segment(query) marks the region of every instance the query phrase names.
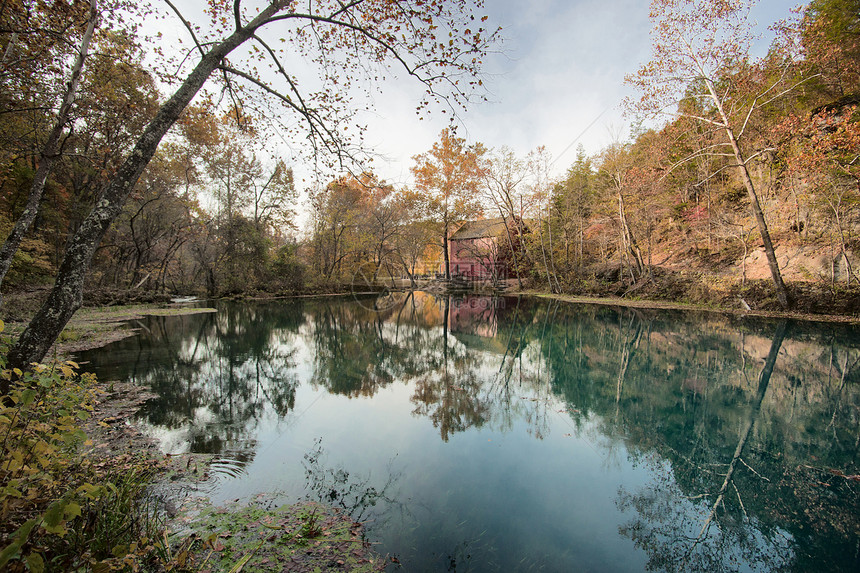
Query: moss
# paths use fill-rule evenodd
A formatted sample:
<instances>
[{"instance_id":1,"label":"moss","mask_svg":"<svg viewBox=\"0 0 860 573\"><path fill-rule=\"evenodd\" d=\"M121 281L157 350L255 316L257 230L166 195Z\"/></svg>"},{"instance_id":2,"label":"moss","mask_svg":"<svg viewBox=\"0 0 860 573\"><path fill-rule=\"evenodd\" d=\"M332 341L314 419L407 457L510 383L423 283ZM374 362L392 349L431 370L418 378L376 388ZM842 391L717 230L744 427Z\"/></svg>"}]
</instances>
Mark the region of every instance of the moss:
<instances>
[{"instance_id":1,"label":"moss","mask_svg":"<svg viewBox=\"0 0 860 573\"><path fill-rule=\"evenodd\" d=\"M186 535L189 528L192 532L191 537L200 540L190 548L189 563L195 571L228 571L240 564L245 572L270 571L276 564L278 569L298 572L329 571L371 572L385 570L386 560L372 551L369 544L363 537L363 528L346 515L326 506L308 502L268 509L264 502L247 505L234 504L225 507L205 509L193 518L178 518L177 523L183 526ZM182 538L177 538L174 543L181 544Z\"/></svg>"}]
</instances>

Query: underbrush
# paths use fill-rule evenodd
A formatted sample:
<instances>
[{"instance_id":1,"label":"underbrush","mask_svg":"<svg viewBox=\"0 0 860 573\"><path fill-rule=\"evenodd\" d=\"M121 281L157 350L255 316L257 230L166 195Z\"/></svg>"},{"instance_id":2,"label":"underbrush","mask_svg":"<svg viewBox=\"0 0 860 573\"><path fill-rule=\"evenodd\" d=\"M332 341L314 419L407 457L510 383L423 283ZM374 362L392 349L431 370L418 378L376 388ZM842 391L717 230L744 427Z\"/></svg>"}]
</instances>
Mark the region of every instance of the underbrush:
<instances>
[{"instance_id":1,"label":"underbrush","mask_svg":"<svg viewBox=\"0 0 860 573\"><path fill-rule=\"evenodd\" d=\"M35 366L27 372L5 370L7 349L5 342L0 344L0 375L9 385L9 392L0 398L0 443L3 447L0 462L0 571L102 571L165 568L163 542L160 538L164 521L156 505L147 501L146 486L158 469L152 460L127 457L108 459L86 458L79 453L88 440L80 426L91 416L96 398L93 375L77 373L77 364L69 362Z\"/></svg>"}]
</instances>

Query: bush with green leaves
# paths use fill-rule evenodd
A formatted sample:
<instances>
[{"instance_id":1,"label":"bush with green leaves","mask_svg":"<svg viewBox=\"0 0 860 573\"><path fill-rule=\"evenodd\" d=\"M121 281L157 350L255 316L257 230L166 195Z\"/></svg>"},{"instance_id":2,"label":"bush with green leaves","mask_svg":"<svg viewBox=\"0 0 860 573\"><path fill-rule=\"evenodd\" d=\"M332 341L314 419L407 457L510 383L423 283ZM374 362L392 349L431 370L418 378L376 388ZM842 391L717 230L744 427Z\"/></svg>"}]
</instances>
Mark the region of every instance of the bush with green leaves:
<instances>
[{"instance_id":1,"label":"bush with green leaves","mask_svg":"<svg viewBox=\"0 0 860 573\"><path fill-rule=\"evenodd\" d=\"M128 457L94 460L81 455L81 447L89 442L81 426L91 417L97 395L94 375L77 373L77 364L70 361L46 365L35 365L26 372L5 369L7 346L0 343L0 375L9 383L10 391L0 398L0 543L0 571L31 571L91 569L95 571L138 570L158 558L162 524L156 507L147 501L145 489L153 474L151 461Z\"/></svg>"}]
</instances>

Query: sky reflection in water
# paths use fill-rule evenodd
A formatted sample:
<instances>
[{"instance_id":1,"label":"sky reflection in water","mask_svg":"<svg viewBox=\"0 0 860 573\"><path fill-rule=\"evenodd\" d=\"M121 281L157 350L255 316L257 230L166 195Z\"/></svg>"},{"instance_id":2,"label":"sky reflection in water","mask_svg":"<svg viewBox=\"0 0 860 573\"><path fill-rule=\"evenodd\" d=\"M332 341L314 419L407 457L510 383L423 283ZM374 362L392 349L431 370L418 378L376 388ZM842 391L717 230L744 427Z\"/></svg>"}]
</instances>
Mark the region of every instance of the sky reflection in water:
<instances>
[{"instance_id":1,"label":"sky reflection in water","mask_svg":"<svg viewBox=\"0 0 860 573\"><path fill-rule=\"evenodd\" d=\"M382 552L397 555L407 571L617 571L858 570L860 518L857 459L860 434L860 338L856 327L756 320L560 303L526 298L443 297L422 293L401 293L382 298L347 298L261 303L220 303L217 315L150 318L147 333L81 356L104 379L132 379L160 394L142 412L141 421L166 450L217 453L211 496L216 502L270 493L283 500L319 499L369 521L369 534Z\"/></svg>"}]
</instances>

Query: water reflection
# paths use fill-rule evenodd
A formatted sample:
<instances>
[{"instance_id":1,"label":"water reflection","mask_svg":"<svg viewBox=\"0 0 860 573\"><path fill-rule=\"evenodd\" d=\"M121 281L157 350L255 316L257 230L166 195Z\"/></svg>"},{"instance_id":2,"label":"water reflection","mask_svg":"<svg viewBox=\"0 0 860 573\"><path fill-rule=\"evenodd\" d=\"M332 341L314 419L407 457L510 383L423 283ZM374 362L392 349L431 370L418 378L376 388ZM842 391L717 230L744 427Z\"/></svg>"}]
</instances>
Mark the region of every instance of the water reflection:
<instances>
[{"instance_id":1,"label":"water reflection","mask_svg":"<svg viewBox=\"0 0 860 573\"><path fill-rule=\"evenodd\" d=\"M856 570L860 564L860 501L857 459L860 442L860 340L856 327L786 323L549 302L526 298L447 297L423 293L391 293L380 311L366 301L322 299L258 304L222 303L217 314L149 320L149 333L80 358L97 363L101 377L131 378L160 394L142 413L146 423L165 449L219 453L234 476L252 481L256 471L284 471L284 463L260 437L284 447L277 435L302 436L319 430L362 439L341 446L332 438L329 455L346 461L327 464L319 445L297 463L305 467L305 493L363 516L372 508L385 549L413 559L407 570L525 570L535 565L554 571L590 565L600 570ZM615 479L608 510L580 513L594 484L577 478L584 451L597 455L601 480ZM400 440L401 472L378 466L374 473L356 470L370 458ZM618 539L578 539L608 523ZM380 409L362 418L357 407L366 402ZM619 555L610 567L595 547L606 545L606 555ZM540 513L531 509L547 498L555 500ZM399 515L386 521L378 504ZM515 489L518 473L526 484ZM586 449L570 450L574 440Z\"/></svg>"},{"instance_id":2,"label":"water reflection","mask_svg":"<svg viewBox=\"0 0 860 573\"><path fill-rule=\"evenodd\" d=\"M400 506L394 490L401 475L394 468L394 460L390 461L385 471L386 477L384 483L375 483L370 476L359 475L340 465L334 466L328 465L327 453L322 446L322 438L316 440L313 448L304 454L302 463L305 473L306 499L319 502L345 511L355 521L363 522L373 515L375 519L385 518L395 506ZM379 505L384 506L384 511L374 513L374 509Z\"/></svg>"},{"instance_id":3,"label":"water reflection","mask_svg":"<svg viewBox=\"0 0 860 573\"><path fill-rule=\"evenodd\" d=\"M714 480L723 475L721 486L714 481L709 489L695 496L679 496L679 488L670 483L675 474L662 467L654 467L655 482L633 494L621 491L618 503L623 508L635 509L639 516L621 528L621 532L635 541L636 545L649 551L649 570L705 571L735 571L739 560L762 571L780 570L788 563L791 552L786 533L779 528L765 529L759 521L752 522L743 501L745 494L749 502L754 490L741 492L749 480L739 488L735 475L741 465L765 482L771 481L754 469L742 456L747 455L747 443L759 417L763 401L786 333L787 324L784 320L777 325L769 352L759 375L756 393L750 404L747 419L742 422L733 456L726 464L711 463L709 467L694 468ZM702 525L693 538L699 520ZM695 505L691 500L703 500Z\"/></svg>"}]
</instances>

